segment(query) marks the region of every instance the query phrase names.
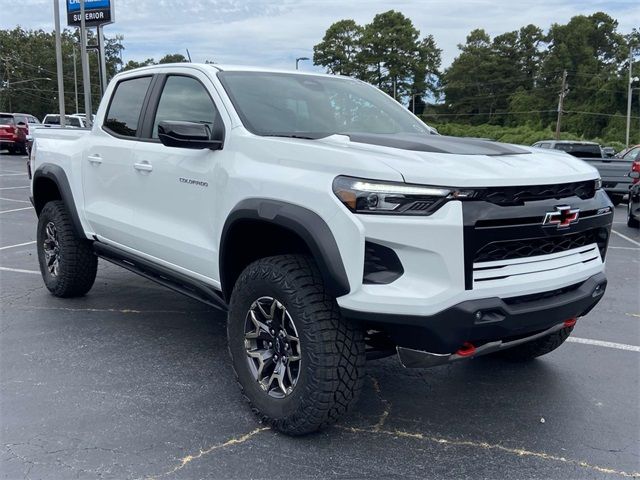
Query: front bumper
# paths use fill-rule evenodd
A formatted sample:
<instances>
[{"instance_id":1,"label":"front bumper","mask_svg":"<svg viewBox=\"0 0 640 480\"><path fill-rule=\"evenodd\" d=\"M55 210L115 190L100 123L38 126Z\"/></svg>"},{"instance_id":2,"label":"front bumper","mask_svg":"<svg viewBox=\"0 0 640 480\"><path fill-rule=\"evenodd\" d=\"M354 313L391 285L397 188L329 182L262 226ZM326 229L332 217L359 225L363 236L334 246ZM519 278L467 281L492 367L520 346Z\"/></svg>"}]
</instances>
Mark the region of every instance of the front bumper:
<instances>
[{"instance_id":1,"label":"front bumper","mask_svg":"<svg viewBox=\"0 0 640 480\"><path fill-rule=\"evenodd\" d=\"M468 342L478 347L493 342L510 342L548 330L570 319L586 315L601 299L606 288L607 281L604 273L598 273L582 282L556 290L504 299L500 298L488 298L464 301L433 315L427 316L413 316L364 312L342 309L343 316L362 323L368 328L381 330L387 334L393 343L405 351L409 349L440 355L451 355Z\"/></svg>"}]
</instances>

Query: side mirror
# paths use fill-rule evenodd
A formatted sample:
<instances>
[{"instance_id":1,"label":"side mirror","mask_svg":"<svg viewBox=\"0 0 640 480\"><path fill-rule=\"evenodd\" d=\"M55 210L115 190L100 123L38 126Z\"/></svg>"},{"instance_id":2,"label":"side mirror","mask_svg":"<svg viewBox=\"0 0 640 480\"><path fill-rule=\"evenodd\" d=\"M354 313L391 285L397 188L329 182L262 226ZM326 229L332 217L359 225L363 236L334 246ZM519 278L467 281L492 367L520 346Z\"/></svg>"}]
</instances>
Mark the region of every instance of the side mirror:
<instances>
[{"instance_id":1,"label":"side mirror","mask_svg":"<svg viewBox=\"0 0 640 480\"><path fill-rule=\"evenodd\" d=\"M24 122L19 122L18 121L17 126L23 127L25 127L28 125Z\"/></svg>"},{"instance_id":2,"label":"side mirror","mask_svg":"<svg viewBox=\"0 0 640 480\"><path fill-rule=\"evenodd\" d=\"M163 145L169 147L173 147L195 149L207 149L218 150L222 149L223 143L222 138L213 138L211 130L209 126L201 123L181 121L161 121L158 126L158 136Z\"/></svg>"},{"instance_id":3,"label":"side mirror","mask_svg":"<svg viewBox=\"0 0 640 480\"><path fill-rule=\"evenodd\" d=\"M639 179L640 177L640 172L636 171L631 171L633 172L629 172L627 176L633 179Z\"/></svg>"}]
</instances>

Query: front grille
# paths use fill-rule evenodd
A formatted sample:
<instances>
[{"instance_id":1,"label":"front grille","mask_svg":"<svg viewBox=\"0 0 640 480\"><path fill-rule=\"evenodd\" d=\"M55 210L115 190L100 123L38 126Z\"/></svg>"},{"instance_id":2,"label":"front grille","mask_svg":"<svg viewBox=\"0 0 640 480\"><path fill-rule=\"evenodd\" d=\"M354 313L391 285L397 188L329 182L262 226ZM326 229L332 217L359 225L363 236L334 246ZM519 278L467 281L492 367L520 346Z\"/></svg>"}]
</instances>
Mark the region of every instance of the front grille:
<instances>
[{"instance_id":1,"label":"front grille","mask_svg":"<svg viewBox=\"0 0 640 480\"><path fill-rule=\"evenodd\" d=\"M508 187L493 187L485 189L479 191L475 200L483 200L498 205L506 206L511 205L521 205L525 202L549 199L558 199L576 196L582 199L586 199L593 198L595 194L595 180L586 181L561 184Z\"/></svg>"},{"instance_id":2,"label":"front grille","mask_svg":"<svg viewBox=\"0 0 640 480\"><path fill-rule=\"evenodd\" d=\"M542 255L554 254L597 243L600 249L601 256L604 258L604 253L608 236L608 231L604 228L600 228L567 235L529 239L525 239L505 241L499 241L488 244L476 251L472 261L476 263L496 261L524 258Z\"/></svg>"}]
</instances>

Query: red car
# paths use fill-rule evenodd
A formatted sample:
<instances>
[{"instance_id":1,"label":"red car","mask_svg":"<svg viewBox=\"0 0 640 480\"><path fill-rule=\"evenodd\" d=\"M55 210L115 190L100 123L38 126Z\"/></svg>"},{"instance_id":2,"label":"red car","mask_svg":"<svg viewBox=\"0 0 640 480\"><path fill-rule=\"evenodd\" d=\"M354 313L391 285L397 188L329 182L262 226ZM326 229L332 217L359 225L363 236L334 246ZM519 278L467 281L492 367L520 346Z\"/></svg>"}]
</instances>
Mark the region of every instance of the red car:
<instances>
[{"instance_id":1,"label":"red car","mask_svg":"<svg viewBox=\"0 0 640 480\"><path fill-rule=\"evenodd\" d=\"M26 116L17 115L10 113L0 113L0 149L7 148L11 154L16 153L27 153L27 145L28 123L26 121Z\"/></svg>"}]
</instances>

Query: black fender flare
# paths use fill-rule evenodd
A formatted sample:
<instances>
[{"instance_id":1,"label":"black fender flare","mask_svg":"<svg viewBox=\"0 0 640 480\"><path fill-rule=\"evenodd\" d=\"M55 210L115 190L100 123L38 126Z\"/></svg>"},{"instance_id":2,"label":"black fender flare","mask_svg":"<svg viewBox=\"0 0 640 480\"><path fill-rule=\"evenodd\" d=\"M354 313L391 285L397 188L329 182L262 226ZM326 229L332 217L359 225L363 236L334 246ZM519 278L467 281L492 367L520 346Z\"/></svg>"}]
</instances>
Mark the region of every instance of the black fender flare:
<instances>
[{"instance_id":1,"label":"black fender flare","mask_svg":"<svg viewBox=\"0 0 640 480\"><path fill-rule=\"evenodd\" d=\"M329 293L336 298L350 293L350 285L338 246L331 230L324 220L317 213L298 205L270 199L250 198L242 201L235 206L226 219L221 236L219 256L219 266L221 285L224 297L229 299L231 286L226 285L225 276L227 270L225 250L228 246L227 242L230 230L236 222L246 220L258 220L271 223L291 231L299 236L305 243L317 264Z\"/></svg>"},{"instance_id":2,"label":"black fender flare","mask_svg":"<svg viewBox=\"0 0 640 480\"><path fill-rule=\"evenodd\" d=\"M71 218L73 227L79 238L85 238L86 236L79 218L73 196L68 179L64 170L58 165L48 163L44 163L36 169L33 175L33 204L37 215L39 216L44 203L38 201L39 192L37 188L38 179L47 179L53 182L56 186Z\"/></svg>"}]
</instances>

